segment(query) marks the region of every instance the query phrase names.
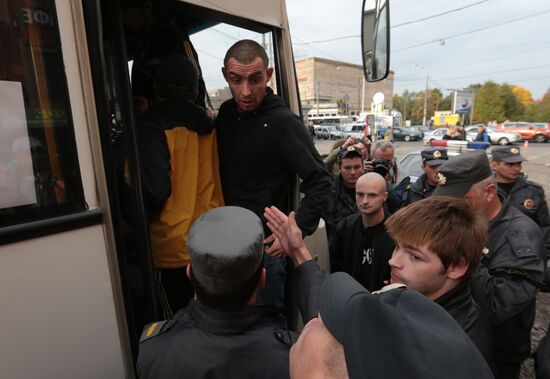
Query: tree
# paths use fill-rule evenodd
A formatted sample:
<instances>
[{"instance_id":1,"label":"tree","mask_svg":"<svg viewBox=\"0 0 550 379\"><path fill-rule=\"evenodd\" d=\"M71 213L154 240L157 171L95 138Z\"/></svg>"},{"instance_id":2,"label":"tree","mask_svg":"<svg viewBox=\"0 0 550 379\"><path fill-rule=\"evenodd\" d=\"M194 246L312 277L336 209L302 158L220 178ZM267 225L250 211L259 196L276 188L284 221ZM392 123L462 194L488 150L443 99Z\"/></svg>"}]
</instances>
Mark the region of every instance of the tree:
<instances>
[{"instance_id":1,"label":"tree","mask_svg":"<svg viewBox=\"0 0 550 379\"><path fill-rule=\"evenodd\" d=\"M491 81L490 81L483 84L476 93L474 108L473 122L478 123L485 123L494 120L501 122L507 118L506 116L501 86Z\"/></svg>"},{"instance_id":2,"label":"tree","mask_svg":"<svg viewBox=\"0 0 550 379\"><path fill-rule=\"evenodd\" d=\"M514 93L513 90L513 86L504 83L501 87L502 94L502 98L504 105L505 117L510 120L518 120L523 118L525 111L525 107Z\"/></svg>"},{"instance_id":3,"label":"tree","mask_svg":"<svg viewBox=\"0 0 550 379\"><path fill-rule=\"evenodd\" d=\"M514 94L523 105L526 108L533 103L533 100L532 95L530 91L520 86L516 85L512 87L512 91Z\"/></svg>"},{"instance_id":4,"label":"tree","mask_svg":"<svg viewBox=\"0 0 550 379\"><path fill-rule=\"evenodd\" d=\"M539 103L535 112L535 121L550 122L550 88L549 88L544 95L540 103Z\"/></svg>"}]
</instances>

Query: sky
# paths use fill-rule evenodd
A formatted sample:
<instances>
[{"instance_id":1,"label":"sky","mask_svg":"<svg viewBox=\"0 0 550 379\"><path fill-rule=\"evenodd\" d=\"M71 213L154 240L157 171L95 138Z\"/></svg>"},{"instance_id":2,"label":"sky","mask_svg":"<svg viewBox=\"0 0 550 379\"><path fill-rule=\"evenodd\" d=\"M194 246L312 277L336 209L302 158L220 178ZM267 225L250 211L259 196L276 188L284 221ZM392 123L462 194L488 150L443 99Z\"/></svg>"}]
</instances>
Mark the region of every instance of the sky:
<instances>
[{"instance_id":1,"label":"sky","mask_svg":"<svg viewBox=\"0 0 550 379\"><path fill-rule=\"evenodd\" d=\"M427 76L429 88L439 88L445 94L469 85L489 81L519 85L531 91L533 99L540 99L550 87L550 0L390 0L391 44L390 68L395 72L394 83L394 93L401 94L404 90L417 91L425 89ZM362 0L286 0L287 9L295 58L322 57L361 65L360 31ZM222 88L227 85L221 73L224 54L231 45L241 38L251 38L261 42L262 35L228 25L218 25L204 32L193 34L191 38L199 54L202 69L209 89Z\"/></svg>"},{"instance_id":2,"label":"sky","mask_svg":"<svg viewBox=\"0 0 550 379\"><path fill-rule=\"evenodd\" d=\"M395 72L394 93L401 93L406 89L414 91L424 90L427 76L429 88L440 88L444 93L473 84L489 81L519 85L531 91L534 99L540 99L550 87L550 1L541 0L390 0L391 44L390 68ZM360 43L360 12L363 3L359 0L286 0L294 53L297 59L315 56L361 64Z\"/></svg>"}]
</instances>

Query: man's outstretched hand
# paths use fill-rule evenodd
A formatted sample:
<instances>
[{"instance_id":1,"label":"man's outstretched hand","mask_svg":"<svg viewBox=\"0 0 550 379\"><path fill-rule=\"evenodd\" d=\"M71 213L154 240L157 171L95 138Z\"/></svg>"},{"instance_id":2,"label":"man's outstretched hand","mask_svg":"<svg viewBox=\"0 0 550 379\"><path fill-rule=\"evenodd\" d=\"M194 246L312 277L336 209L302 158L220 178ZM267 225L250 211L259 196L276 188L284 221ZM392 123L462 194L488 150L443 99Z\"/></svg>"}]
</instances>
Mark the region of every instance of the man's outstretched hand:
<instances>
[{"instance_id":1,"label":"man's outstretched hand","mask_svg":"<svg viewBox=\"0 0 550 379\"><path fill-rule=\"evenodd\" d=\"M277 208L273 206L264 208L264 215L267 221L267 225L268 227L279 242L281 247L292 260L296 267L306 261L311 260L312 258L304 243L301 230L297 227L295 216L295 212L291 212L288 217Z\"/></svg>"}]
</instances>

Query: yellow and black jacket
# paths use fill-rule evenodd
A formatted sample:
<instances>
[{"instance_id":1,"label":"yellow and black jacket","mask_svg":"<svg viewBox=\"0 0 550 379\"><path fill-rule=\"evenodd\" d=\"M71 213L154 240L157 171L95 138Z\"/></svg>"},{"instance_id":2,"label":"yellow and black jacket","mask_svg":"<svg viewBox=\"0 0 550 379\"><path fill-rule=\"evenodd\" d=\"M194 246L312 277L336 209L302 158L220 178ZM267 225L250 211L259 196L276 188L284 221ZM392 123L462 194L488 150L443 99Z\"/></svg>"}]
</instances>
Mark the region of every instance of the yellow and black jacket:
<instances>
[{"instance_id":1,"label":"yellow and black jacket","mask_svg":"<svg viewBox=\"0 0 550 379\"><path fill-rule=\"evenodd\" d=\"M139 123L139 128L142 176L142 185L149 213L151 246L153 251L154 267L159 268L181 268L190 263L186 245L188 232L193 222L207 210L224 205L219 175L217 146L213 120L209 118L203 108L181 98L173 98L159 104L144 114Z\"/></svg>"}]
</instances>

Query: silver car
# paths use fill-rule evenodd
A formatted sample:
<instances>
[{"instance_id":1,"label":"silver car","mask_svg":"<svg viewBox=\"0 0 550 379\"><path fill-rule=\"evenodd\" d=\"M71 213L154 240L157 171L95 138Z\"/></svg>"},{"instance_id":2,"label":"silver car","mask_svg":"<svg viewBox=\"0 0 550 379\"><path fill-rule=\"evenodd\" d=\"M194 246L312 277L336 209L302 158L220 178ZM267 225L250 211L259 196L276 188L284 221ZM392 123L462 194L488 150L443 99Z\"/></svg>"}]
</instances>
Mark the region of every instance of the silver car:
<instances>
[{"instance_id":1,"label":"silver car","mask_svg":"<svg viewBox=\"0 0 550 379\"><path fill-rule=\"evenodd\" d=\"M488 126L486 129L492 144L507 145L515 143L521 141L521 135L517 134L517 133L498 131L492 126ZM474 126L466 128L466 140L470 141L474 141L477 135L477 130L478 126Z\"/></svg>"},{"instance_id":2,"label":"silver car","mask_svg":"<svg viewBox=\"0 0 550 379\"><path fill-rule=\"evenodd\" d=\"M448 128L439 128L435 130L430 132L426 132L424 133L423 142L424 144L429 145L432 140L442 140L444 135L448 132Z\"/></svg>"}]
</instances>

